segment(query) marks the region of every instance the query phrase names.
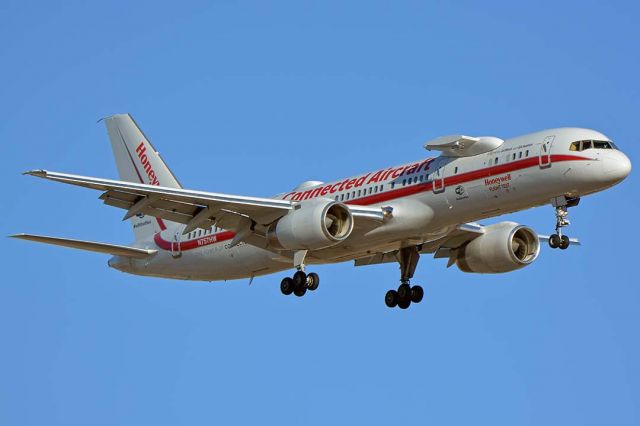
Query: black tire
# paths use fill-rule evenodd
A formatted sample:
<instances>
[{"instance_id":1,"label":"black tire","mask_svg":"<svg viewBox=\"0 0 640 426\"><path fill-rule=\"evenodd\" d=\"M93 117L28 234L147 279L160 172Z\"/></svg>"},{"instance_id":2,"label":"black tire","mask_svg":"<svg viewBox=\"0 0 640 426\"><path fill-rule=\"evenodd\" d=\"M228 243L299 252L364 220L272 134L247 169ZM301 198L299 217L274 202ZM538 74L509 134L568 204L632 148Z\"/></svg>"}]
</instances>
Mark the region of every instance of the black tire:
<instances>
[{"instance_id":1,"label":"black tire","mask_svg":"<svg viewBox=\"0 0 640 426\"><path fill-rule=\"evenodd\" d=\"M303 287L296 288L293 293L298 297L300 297L304 296L307 291L307 289L304 285Z\"/></svg>"},{"instance_id":2,"label":"black tire","mask_svg":"<svg viewBox=\"0 0 640 426\"><path fill-rule=\"evenodd\" d=\"M401 284L398 289L397 291L398 295L398 302L403 301L409 301L410 303L411 297L411 288L409 284Z\"/></svg>"},{"instance_id":3,"label":"black tire","mask_svg":"<svg viewBox=\"0 0 640 426\"><path fill-rule=\"evenodd\" d=\"M398 303L398 307L401 309L406 309L410 306L411 302L410 300L400 300Z\"/></svg>"},{"instance_id":4,"label":"black tire","mask_svg":"<svg viewBox=\"0 0 640 426\"><path fill-rule=\"evenodd\" d=\"M550 247L554 249L559 247L561 243L561 239L559 235L557 234L552 234L549 238L548 242Z\"/></svg>"},{"instance_id":5,"label":"black tire","mask_svg":"<svg viewBox=\"0 0 640 426\"><path fill-rule=\"evenodd\" d=\"M561 240L559 246L560 249L564 250L568 248L570 244L570 240L568 236L564 235L561 238Z\"/></svg>"},{"instance_id":6,"label":"black tire","mask_svg":"<svg viewBox=\"0 0 640 426\"><path fill-rule=\"evenodd\" d=\"M422 287L418 285L416 285L411 287L411 302L414 303L420 303L423 298L424 294L424 291Z\"/></svg>"},{"instance_id":7,"label":"black tire","mask_svg":"<svg viewBox=\"0 0 640 426\"><path fill-rule=\"evenodd\" d=\"M288 277L286 277L281 281L280 288L281 292L285 295L289 295L293 292L294 288L294 284L292 279Z\"/></svg>"},{"instance_id":8,"label":"black tire","mask_svg":"<svg viewBox=\"0 0 640 426\"><path fill-rule=\"evenodd\" d=\"M386 293L385 298L385 303L387 307L392 308L396 307L398 304L398 295L396 290L390 290Z\"/></svg>"},{"instance_id":9,"label":"black tire","mask_svg":"<svg viewBox=\"0 0 640 426\"><path fill-rule=\"evenodd\" d=\"M319 277L317 273L312 272L307 275L308 286L307 284L307 286L309 290L314 291L318 288L320 282Z\"/></svg>"},{"instance_id":10,"label":"black tire","mask_svg":"<svg viewBox=\"0 0 640 426\"><path fill-rule=\"evenodd\" d=\"M294 287L295 289L304 288L306 289L307 277L307 275L302 271L297 271L293 276Z\"/></svg>"}]
</instances>

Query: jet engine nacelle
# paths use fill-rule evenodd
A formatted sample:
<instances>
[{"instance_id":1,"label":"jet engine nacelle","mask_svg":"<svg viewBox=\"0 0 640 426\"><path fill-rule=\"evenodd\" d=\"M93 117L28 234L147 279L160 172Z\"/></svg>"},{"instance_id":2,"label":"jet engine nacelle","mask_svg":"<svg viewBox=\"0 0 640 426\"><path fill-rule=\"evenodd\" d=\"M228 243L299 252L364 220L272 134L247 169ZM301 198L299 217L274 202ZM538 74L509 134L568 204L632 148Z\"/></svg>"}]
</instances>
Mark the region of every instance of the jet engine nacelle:
<instances>
[{"instance_id":1,"label":"jet engine nacelle","mask_svg":"<svg viewBox=\"0 0 640 426\"><path fill-rule=\"evenodd\" d=\"M531 228L512 222L503 222L485 227L486 233L472 240L458 251L456 263L460 270L464 272L481 273L503 273L513 271L528 265L536 259L539 253L540 245L538 236Z\"/></svg>"},{"instance_id":2,"label":"jet engine nacelle","mask_svg":"<svg viewBox=\"0 0 640 426\"><path fill-rule=\"evenodd\" d=\"M328 199L318 199L302 202L297 209L291 211L280 219L269 229L268 235L269 245L290 250L315 250L329 247L344 241L352 231L354 222L352 214L345 205Z\"/></svg>"}]
</instances>

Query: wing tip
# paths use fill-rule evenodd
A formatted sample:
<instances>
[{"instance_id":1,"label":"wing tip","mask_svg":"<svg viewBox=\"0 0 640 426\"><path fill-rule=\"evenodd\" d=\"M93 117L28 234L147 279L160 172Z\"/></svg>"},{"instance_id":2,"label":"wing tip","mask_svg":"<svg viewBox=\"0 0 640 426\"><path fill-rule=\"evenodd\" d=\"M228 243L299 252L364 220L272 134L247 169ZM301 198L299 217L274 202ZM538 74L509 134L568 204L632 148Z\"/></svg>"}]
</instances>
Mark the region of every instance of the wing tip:
<instances>
[{"instance_id":1,"label":"wing tip","mask_svg":"<svg viewBox=\"0 0 640 426\"><path fill-rule=\"evenodd\" d=\"M27 175L39 177L46 177L47 173L48 173L46 170L42 169L36 169L32 170L26 171L21 174L26 175Z\"/></svg>"}]
</instances>

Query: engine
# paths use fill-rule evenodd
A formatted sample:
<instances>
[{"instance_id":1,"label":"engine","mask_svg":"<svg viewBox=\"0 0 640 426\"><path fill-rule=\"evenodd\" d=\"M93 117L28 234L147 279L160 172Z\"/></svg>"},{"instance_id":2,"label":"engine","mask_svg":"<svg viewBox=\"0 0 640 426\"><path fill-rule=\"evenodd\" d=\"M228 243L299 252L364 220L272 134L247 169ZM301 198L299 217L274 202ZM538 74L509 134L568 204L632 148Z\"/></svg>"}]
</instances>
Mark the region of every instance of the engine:
<instances>
[{"instance_id":1,"label":"engine","mask_svg":"<svg viewBox=\"0 0 640 426\"><path fill-rule=\"evenodd\" d=\"M502 222L494 225L486 226L486 233L474 239L458 250L456 262L459 269L464 272L481 273L502 273L517 270L532 263L538 256L540 248L539 238L533 230L525 226L512 222Z\"/></svg>"},{"instance_id":2,"label":"engine","mask_svg":"<svg viewBox=\"0 0 640 426\"><path fill-rule=\"evenodd\" d=\"M354 222L352 214L346 206L332 200L322 199L301 202L298 208L290 212L269 228L268 235L269 245L290 250L315 250L330 247L343 241L351 234Z\"/></svg>"}]
</instances>

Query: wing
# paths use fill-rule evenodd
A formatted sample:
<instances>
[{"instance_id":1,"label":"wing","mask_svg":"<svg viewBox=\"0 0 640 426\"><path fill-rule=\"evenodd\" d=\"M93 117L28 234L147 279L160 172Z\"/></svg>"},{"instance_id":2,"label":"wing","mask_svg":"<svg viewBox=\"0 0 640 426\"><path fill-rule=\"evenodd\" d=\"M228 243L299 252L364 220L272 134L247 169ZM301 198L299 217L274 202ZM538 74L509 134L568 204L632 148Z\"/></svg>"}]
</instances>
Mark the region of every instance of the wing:
<instances>
[{"instance_id":1,"label":"wing","mask_svg":"<svg viewBox=\"0 0 640 426\"><path fill-rule=\"evenodd\" d=\"M298 203L286 200L241 196L190 190L181 188L174 188L52 172L44 170L35 170L24 173L32 176L102 191L100 198L106 204L127 210L123 221L137 214L143 214L185 224L184 235L198 228L208 229L213 225L236 232L235 244L241 240L264 248L266 240L256 233L256 225L267 226L297 207ZM383 209L359 206L349 206L354 217L365 223L381 224L386 214Z\"/></svg>"},{"instance_id":2,"label":"wing","mask_svg":"<svg viewBox=\"0 0 640 426\"><path fill-rule=\"evenodd\" d=\"M447 267L449 267L455 262L455 250L472 240L485 233L485 227L476 223L468 223L458 225L449 233L444 237L436 240L423 243L419 247L419 254L434 254L434 258L450 258ZM363 266L381 263L398 262L397 250L384 253L377 253L373 255L361 258L355 260L355 266ZM580 241L575 238L570 238L570 245L581 245ZM548 241L549 237L544 235L537 235L541 241Z\"/></svg>"},{"instance_id":3,"label":"wing","mask_svg":"<svg viewBox=\"0 0 640 426\"><path fill-rule=\"evenodd\" d=\"M234 230L236 223L248 220L262 224L268 224L286 214L294 207L290 201L273 199L230 195L151 185L45 171L46 170L36 170L24 173L55 181L103 191L100 197L105 204L126 209L124 220L141 213L175 222L186 224L188 228L185 233L197 228L207 228L216 223L221 227Z\"/></svg>"}]
</instances>

